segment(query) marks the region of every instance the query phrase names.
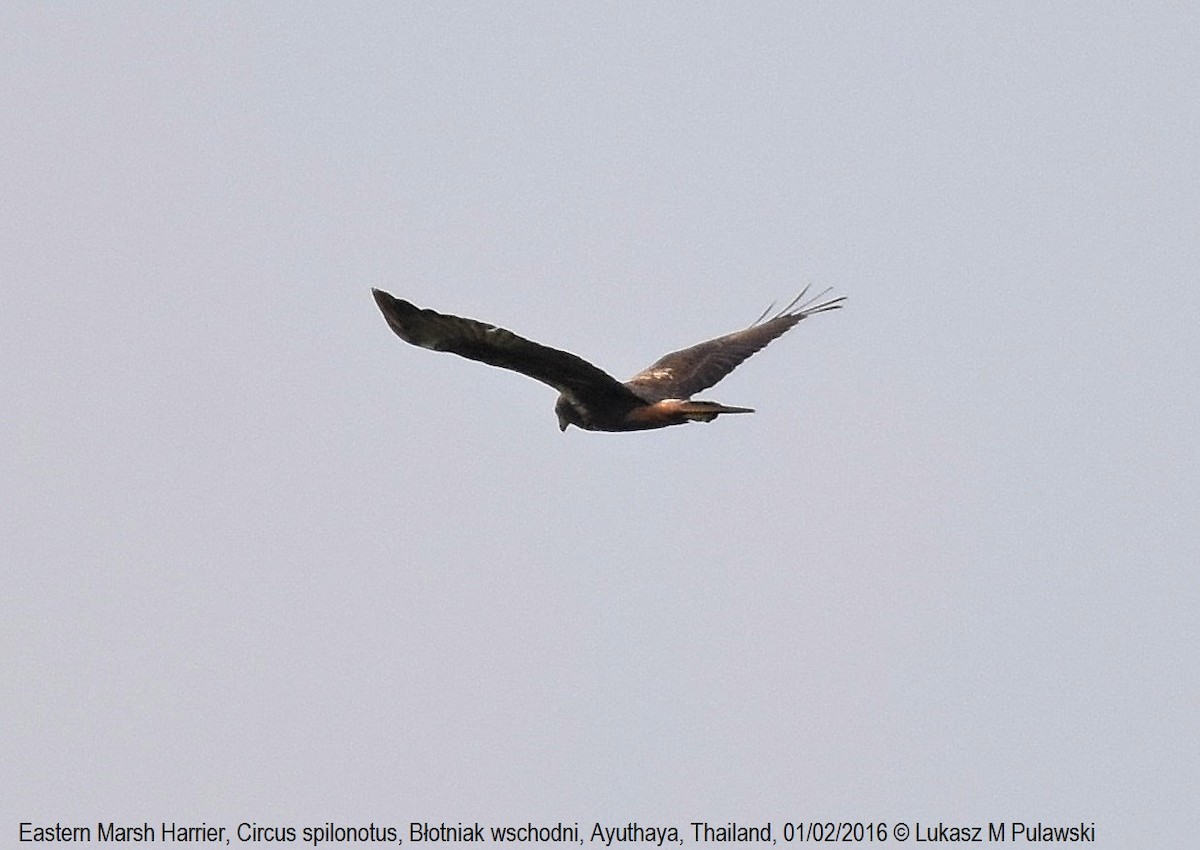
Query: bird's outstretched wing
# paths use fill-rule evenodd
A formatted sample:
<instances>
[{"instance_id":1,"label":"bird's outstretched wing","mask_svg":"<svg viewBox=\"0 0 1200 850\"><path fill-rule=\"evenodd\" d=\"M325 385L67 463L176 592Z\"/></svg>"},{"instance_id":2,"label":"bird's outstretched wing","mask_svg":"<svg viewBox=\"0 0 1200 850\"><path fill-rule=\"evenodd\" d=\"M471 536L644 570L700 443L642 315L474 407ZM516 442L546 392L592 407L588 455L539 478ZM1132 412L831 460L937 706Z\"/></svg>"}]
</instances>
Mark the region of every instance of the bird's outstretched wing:
<instances>
[{"instance_id":1,"label":"bird's outstretched wing","mask_svg":"<svg viewBox=\"0 0 1200 850\"><path fill-rule=\"evenodd\" d=\"M626 385L642 398L652 402L670 398L684 399L719 382L745 360L808 316L842 307L845 297L822 300L828 288L804 302L809 286L799 296L772 317L766 318L775 306L769 307L750 327L666 355L633 377Z\"/></svg>"},{"instance_id":2,"label":"bird's outstretched wing","mask_svg":"<svg viewBox=\"0 0 1200 850\"><path fill-rule=\"evenodd\" d=\"M502 328L474 320L422 309L378 289L372 289L374 298L389 325L398 336L407 342L431 350L448 352L493 366L518 372L547 384L564 394L590 404L613 404L633 407L642 404L642 400L623 384L602 370L573 354L538 344Z\"/></svg>"}]
</instances>

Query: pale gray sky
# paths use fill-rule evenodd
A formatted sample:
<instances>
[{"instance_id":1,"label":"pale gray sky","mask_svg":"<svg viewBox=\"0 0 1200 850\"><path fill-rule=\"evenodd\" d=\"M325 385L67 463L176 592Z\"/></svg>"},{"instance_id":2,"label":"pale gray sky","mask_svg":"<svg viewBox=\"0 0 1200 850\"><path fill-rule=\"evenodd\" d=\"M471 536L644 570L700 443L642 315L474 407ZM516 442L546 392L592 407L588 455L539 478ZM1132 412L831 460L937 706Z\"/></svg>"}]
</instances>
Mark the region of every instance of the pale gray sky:
<instances>
[{"instance_id":1,"label":"pale gray sky","mask_svg":"<svg viewBox=\"0 0 1200 850\"><path fill-rule=\"evenodd\" d=\"M1200 13L1186 4L1071 3L949 4L5 4L0 11L0 242L8 300L0 316L2 548L9 589L3 600L0 836L26 821L391 822L590 823L797 820L1096 822L1099 847L1194 844L1200 783L1199 532ZM706 395L759 413L643 434L558 433L551 390L523 377L408 347L388 332L369 294L376 285L418 304L498 323L627 377L665 352L738 328L809 282L848 296L847 309L807 320Z\"/></svg>"}]
</instances>

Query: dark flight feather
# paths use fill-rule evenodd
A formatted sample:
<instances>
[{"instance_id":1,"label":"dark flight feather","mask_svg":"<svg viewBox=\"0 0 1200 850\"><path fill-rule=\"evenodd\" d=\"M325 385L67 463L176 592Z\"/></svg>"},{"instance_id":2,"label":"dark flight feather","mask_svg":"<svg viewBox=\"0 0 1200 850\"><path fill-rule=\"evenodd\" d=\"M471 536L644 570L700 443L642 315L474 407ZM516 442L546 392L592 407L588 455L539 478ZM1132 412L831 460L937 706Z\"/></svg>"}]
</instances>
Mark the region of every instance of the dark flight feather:
<instances>
[{"instance_id":1,"label":"dark flight feather","mask_svg":"<svg viewBox=\"0 0 1200 850\"><path fill-rule=\"evenodd\" d=\"M419 308L378 289L372 289L376 302L392 330L405 341L430 350L447 352L490 365L520 373L546 384L582 403L618 405L629 408L639 405L642 401L622 383L594 365L573 354L533 342L505 329L478 321Z\"/></svg>"},{"instance_id":2,"label":"dark flight feather","mask_svg":"<svg viewBox=\"0 0 1200 850\"><path fill-rule=\"evenodd\" d=\"M805 303L801 303L808 291L808 286L795 299L770 319L765 319L774 307L769 308L749 327L666 355L633 377L626 385L648 402L670 398L686 398L716 384L748 358L808 316L842 307L845 296L821 302L828 288Z\"/></svg>"}]
</instances>

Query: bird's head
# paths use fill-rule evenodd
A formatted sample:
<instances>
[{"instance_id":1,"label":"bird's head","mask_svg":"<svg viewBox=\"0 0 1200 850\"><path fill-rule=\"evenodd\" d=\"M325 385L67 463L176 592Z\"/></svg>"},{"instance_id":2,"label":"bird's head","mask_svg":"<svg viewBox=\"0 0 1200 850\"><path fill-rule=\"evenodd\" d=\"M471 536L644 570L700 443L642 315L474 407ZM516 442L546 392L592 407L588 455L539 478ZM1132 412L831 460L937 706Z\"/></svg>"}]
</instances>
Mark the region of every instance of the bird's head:
<instances>
[{"instance_id":1,"label":"bird's head","mask_svg":"<svg viewBox=\"0 0 1200 850\"><path fill-rule=\"evenodd\" d=\"M581 428L581 422L577 410L565 396L560 395L557 400L555 406L555 411L560 429L563 433L569 426L574 425Z\"/></svg>"}]
</instances>

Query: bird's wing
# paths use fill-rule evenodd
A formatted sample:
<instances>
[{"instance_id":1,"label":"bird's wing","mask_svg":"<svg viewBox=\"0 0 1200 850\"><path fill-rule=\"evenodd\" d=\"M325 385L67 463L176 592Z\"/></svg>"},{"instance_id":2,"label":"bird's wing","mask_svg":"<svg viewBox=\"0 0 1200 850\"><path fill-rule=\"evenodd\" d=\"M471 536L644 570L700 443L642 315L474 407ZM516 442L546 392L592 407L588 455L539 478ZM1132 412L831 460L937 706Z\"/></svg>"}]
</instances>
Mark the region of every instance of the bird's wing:
<instances>
[{"instance_id":1,"label":"bird's wing","mask_svg":"<svg viewBox=\"0 0 1200 850\"><path fill-rule=\"evenodd\" d=\"M445 351L490 365L518 372L547 384L564 394L587 404L621 404L631 407L642 404L642 400L620 382L602 370L573 354L538 344L502 328L474 320L422 309L378 289L372 289L376 302L392 330L406 342L435 351Z\"/></svg>"},{"instance_id":2,"label":"bird's wing","mask_svg":"<svg viewBox=\"0 0 1200 850\"><path fill-rule=\"evenodd\" d=\"M842 307L845 297L822 300L828 289L804 302L807 288L789 304L768 320L773 304L750 327L666 355L633 377L626 385L641 397L650 402L670 398L686 398L719 382L745 360L808 316Z\"/></svg>"}]
</instances>

